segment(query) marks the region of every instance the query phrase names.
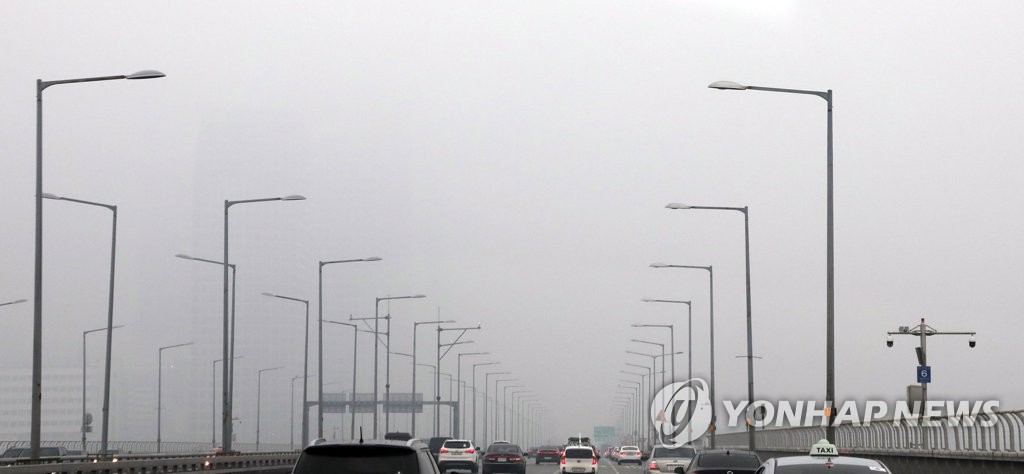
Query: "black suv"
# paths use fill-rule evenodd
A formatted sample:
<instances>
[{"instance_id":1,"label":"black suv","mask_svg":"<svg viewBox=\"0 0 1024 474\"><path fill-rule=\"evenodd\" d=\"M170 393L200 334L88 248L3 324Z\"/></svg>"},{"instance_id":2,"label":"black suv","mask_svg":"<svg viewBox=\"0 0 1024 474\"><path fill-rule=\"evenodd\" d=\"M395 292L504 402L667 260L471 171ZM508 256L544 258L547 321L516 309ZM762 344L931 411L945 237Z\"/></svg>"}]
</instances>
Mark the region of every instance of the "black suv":
<instances>
[{"instance_id":1,"label":"black suv","mask_svg":"<svg viewBox=\"0 0 1024 474\"><path fill-rule=\"evenodd\" d=\"M339 472L352 473L395 473L400 472L404 474L441 474L436 463L430 455L426 444L418 440L405 441L382 441L367 441L360 443L327 443L309 446L302 451L293 469L291 474L331 474Z\"/></svg>"},{"instance_id":2,"label":"black suv","mask_svg":"<svg viewBox=\"0 0 1024 474\"><path fill-rule=\"evenodd\" d=\"M446 440L452 439L449 437L431 437L428 442L429 450L433 457L436 463L437 462L439 455L440 450Z\"/></svg>"}]
</instances>

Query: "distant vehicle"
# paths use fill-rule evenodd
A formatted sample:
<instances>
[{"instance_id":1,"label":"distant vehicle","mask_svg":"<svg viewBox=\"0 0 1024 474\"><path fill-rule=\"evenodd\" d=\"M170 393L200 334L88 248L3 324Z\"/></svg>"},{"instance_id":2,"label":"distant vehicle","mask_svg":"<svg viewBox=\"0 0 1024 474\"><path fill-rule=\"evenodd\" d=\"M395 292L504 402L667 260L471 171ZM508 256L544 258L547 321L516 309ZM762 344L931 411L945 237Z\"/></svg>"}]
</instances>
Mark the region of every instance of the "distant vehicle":
<instances>
[{"instance_id":1,"label":"distant vehicle","mask_svg":"<svg viewBox=\"0 0 1024 474\"><path fill-rule=\"evenodd\" d=\"M526 453L527 457L533 457L536 455L538 448L536 447L531 447L526 450Z\"/></svg>"},{"instance_id":2,"label":"distant vehicle","mask_svg":"<svg viewBox=\"0 0 1024 474\"><path fill-rule=\"evenodd\" d=\"M388 473L419 474L441 474L430 454L427 444L415 439L408 441L378 440L361 442L329 443L308 446L302 450L291 474L331 474L339 472L350 473Z\"/></svg>"},{"instance_id":3,"label":"distant vehicle","mask_svg":"<svg viewBox=\"0 0 1024 474\"><path fill-rule=\"evenodd\" d=\"M443 472L455 469L469 470L471 473L475 474L479 471L478 457L476 448L470 440L462 440L451 439L444 441L439 451L438 460L439 469Z\"/></svg>"},{"instance_id":4,"label":"distant vehicle","mask_svg":"<svg viewBox=\"0 0 1024 474\"><path fill-rule=\"evenodd\" d=\"M638 465L642 464L641 457L641 452L638 446L622 446L617 452L615 460L619 466L625 463L635 463Z\"/></svg>"},{"instance_id":5,"label":"distant vehicle","mask_svg":"<svg viewBox=\"0 0 1024 474\"><path fill-rule=\"evenodd\" d=\"M590 437L576 436L570 436L566 445L569 446L586 446L594 448Z\"/></svg>"},{"instance_id":6,"label":"distant vehicle","mask_svg":"<svg viewBox=\"0 0 1024 474\"><path fill-rule=\"evenodd\" d=\"M526 470L526 463L525 459L522 455L522 449L517 445L504 442L502 443L496 442L487 448L487 450L482 459L481 469L483 474L506 473L521 474L525 474Z\"/></svg>"},{"instance_id":7,"label":"distant vehicle","mask_svg":"<svg viewBox=\"0 0 1024 474\"><path fill-rule=\"evenodd\" d=\"M428 442L429 450L433 457L436 463L437 459L438 461L439 452L441 448L445 441L446 441L452 438L448 437L431 437Z\"/></svg>"},{"instance_id":8,"label":"distant vehicle","mask_svg":"<svg viewBox=\"0 0 1024 474\"><path fill-rule=\"evenodd\" d=\"M644 466L644 474L673 473L677 471L677 469L686 470L689 466L696 453L693 447L688 445L676 447L671 447L660 445L655 445L649 454L643 456Z\"/></svg>"},{"instance_id":9,"label":"distant vehicle","mask_svg":"<svg viewBox=\"0 0 1024 474\"><path fill-rule=\"evenodd\" d=\"M535 463L540 464L544 462L560 463L561 454L560 447L556 446L542 446L537 449L537 452L535 458Z\"/></svg>"},{"instance_id":10,"label":"distant vehicle","mask_svg":"<svg viewBox=\"0 0 1024 474\"><path fill-rule=\"evenodd\" d=\"M560 474L597 474L598 468L598 456L592 447L576 445L578 446L567 446L560 460Z\"/></svg>"},{"instance_id":11,"label":"distant vehicle","mask_svg":"<svg viewBox=\"0 0 1024 474\"><path fill-rule=\"evenodd\" d=\"M761 474L865 474L890 473L889 469L882 463L874 459L840 456L836 447L825 440L821 440L813 445L809 456L791 456L767 459L757 472Z\"/></svg>"},{"instance_id":12,"label":"distant vehicle","mask_svg":"<svg viewBox=\"0 0 1024 474\"><path fill-rule=\"evenodd\" d=\"M391 432L385 434L384 438L385 440L408 441L414 438L410 433L404 432Z\"/></svg>"},{"instance_id":13,"label":"distant vehicle","mask_svg":"<svg viewBox=\"0 0 1024 474\"><path fill-rule=\"evenodd\" d=\"M13 447L7 449L0 457L0 458L13 460L22 459L27 459L31 458L31 447ZM44 446L40 448L40 458L57 459L70 455L66 448L58 446L52 446L50 447Z\"/></svg>"},{"instance_id":14,"label":"distant vehicle","mask_svg":"<svg viewBox=\"0 0 1024 474\"><path fill-rule=\"evenodd\" d=\"M745 450L717 449L698 452L690 463L686 473L721 473L730 471L734 474L753 474L759 469L761 462L756 453Z\"/></svg>"}]
</instances>

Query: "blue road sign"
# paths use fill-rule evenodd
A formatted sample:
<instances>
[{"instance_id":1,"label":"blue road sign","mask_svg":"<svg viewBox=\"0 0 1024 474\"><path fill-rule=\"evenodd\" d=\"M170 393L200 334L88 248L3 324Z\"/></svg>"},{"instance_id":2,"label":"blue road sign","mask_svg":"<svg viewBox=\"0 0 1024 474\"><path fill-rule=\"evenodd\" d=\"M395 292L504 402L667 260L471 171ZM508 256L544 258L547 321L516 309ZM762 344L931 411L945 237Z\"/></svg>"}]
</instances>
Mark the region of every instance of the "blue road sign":
<instances>
[{"instance_id":1,"label":"blue road sign","mask_svg":"<svg viewBox=\"0 0 1024 474\"><path fill-rule=\"evenodd\" d=\"M917 366L917 379L918 383L931 383L931 366Z\"/></svg>"}]
</instances>

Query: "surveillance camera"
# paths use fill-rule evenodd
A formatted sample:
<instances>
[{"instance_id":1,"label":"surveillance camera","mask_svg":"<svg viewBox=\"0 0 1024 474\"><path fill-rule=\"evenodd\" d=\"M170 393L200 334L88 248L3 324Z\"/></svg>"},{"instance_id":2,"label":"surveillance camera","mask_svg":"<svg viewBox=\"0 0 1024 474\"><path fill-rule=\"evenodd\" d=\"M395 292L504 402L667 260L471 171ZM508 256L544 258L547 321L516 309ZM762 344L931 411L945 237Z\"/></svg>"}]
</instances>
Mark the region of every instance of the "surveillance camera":
<instances>
[{"instance_id":1,"label":"surveillance camera","mask_svg":"<svg viewBox=\"0 0 1024 474\"><path fill-rule=\"evenodd\" d=\"M886 337L886 343L887 347L893 347L894 343L892 336L891 335Z\"/></svg>"},{"instance_id":2,"label":"surveillance camera","mask_svg":"<svg viewBox=\"0 0 1024 474\"><path fill-rule=\"evenodd\" d=\"M974 348L976 345L976 340L974 336L971 336L969 340L969 346L970 348Z\"/></svg>"}]
</instances>

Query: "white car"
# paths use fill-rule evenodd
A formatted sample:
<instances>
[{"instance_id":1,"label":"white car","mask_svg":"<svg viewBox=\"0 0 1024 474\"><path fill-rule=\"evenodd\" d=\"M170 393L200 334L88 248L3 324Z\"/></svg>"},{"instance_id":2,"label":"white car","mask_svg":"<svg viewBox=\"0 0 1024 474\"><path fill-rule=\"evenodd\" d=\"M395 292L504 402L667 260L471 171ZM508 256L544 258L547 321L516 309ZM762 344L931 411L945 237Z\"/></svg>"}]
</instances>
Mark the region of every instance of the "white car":
<instances>
[{"instance_id":1,"label":"white car","mask_svg":"<svg viewBox=\"0 0 1024 474\"><path fill-rule=\"evenodd\" d=\"M616 457L616 461L620 466L624 463L635 463L639 466L642 462L640 449L636 446L621 446Z\"/></svg>"},{"instance_id":2,"label":"white car","mask_svg":"<svg viewBox=\"0 0 1024 474\"><path fill-rule=\"evenodd\" d=\"M450 439L444 442L439 451L437 462L438 466L442 473L455 469L468 470L472 473L477 473L479 469L478 456L477 449L470 440Z\"/></svg>"},{"instance_id":3,"label":"white car","mask_svg":"<svg viewBox=\"0 0 1024 474\"><path fill-rule=\"evenodd\" d=\"M598 470L598 458L592 447L585 446L567 446L565 449L560 461L560 474L597 474Z\"/></svg>"}]
</instances>

